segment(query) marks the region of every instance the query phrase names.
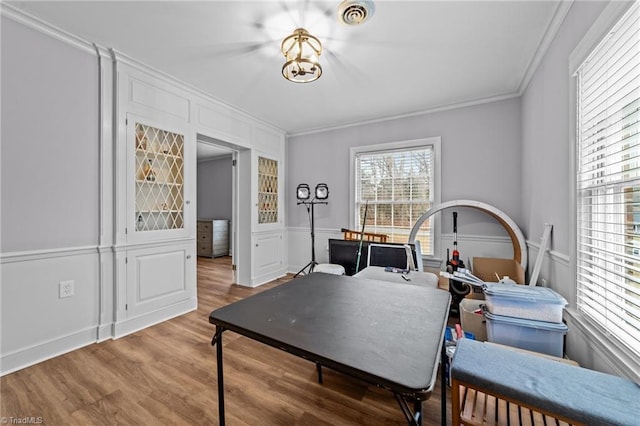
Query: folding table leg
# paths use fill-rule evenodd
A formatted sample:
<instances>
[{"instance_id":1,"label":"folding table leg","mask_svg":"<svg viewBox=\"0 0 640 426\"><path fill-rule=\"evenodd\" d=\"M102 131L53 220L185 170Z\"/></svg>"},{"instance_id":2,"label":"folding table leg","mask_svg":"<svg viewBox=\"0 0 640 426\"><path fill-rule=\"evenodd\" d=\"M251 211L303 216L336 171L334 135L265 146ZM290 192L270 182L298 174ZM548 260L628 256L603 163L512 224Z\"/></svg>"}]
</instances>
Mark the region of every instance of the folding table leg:
<instances>
[{"instance_id":1,"label":"folding table leg","mask_svg":"<svg viewBox=\"0 0 640 426\"><path fill-rule=\"evenodd\" d=\"M447 387L446 383L447 379L447 374L445 366L447 361L446 348L446 343L444 340L442 343L441 358L440 369L441 367L441 425L446 425L447 401ZM454 406L454 410L456 409Z\"/></svg>"},{"instance_id":2,"label":"folding table leg","mask_svg":"<svg viewBox=\"0 0 640 426\"><path fill-rule=\"evenodd\" d=\"M216 326L215 334L212 340L212 345L216 345L217 369L218 394L219 416L219 426L225 426L224 396L223 369L222 337L222 333L225 329L220 326Z\"/></svg>"},{"instance_id":3,"label":"folding table leg","mask_svg":"<svg viewBox=\"0 0 640 426\"><path fill-rule=\"evenodd\" d=\"M414 400L413 411L410 408L407 402L405 397L398 394L394 392L394 396L396 399L403 414L404 415L408 425L413 426L422 426L423 422L423 406L422 401L415 398L410 398Z\"/></svg>"},{"instance_id":4,"label":"folding table leg","mask_svg":"<svg viewBox=\"0 0 640 426\"><path fill-rule=\"evenodd\" d=\"M423 424L423 405L421 400L416 399L414 402L414 416L415 424L418 426L422 426Z\"/></svg>"}]
</instances>

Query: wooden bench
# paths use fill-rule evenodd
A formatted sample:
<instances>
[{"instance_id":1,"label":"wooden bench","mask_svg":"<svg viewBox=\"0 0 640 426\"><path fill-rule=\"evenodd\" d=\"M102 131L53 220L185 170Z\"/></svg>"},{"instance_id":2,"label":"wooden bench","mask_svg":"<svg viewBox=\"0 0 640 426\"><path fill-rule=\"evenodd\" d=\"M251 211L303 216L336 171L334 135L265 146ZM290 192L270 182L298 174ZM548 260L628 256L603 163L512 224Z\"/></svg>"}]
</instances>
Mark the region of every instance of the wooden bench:
<instances>
[{"instance_id":1,"label":"wooden bench","mask_svg":"<svg viewBox=\"0 0 640 426\"><path fill-rule=\"evenodd\" d=\"M517 426L521 425L544 426L552 425L567 426L572 424L536 410L528 408L514 401L498 398L493 395L488 395L479 390L459 385L458 392L460 420L463 425L484 426ZM511 350L546 358L558 362L562 362L577 366L576 362L570 360L511 347L500 345ZM484 342L488 345L497 345L494 343Z\"/></svg>"},{"instance_id":2,"label":"wooden bench","mask_svg":"<svg viewBox=\"0 0 640 426\"><path fill-rule=\"evenodd\" d=\"M561 426L580 425L580 423L567 422L553 415L529 407L521 402L495 396L473 388L458 383L458 395L452 389L452 407L459 406L458 414L460 418L456 419L456 412L453 413L453 425L486 426L515 426L526 425L539 426L556 425Z\"/></svg>"},{"instance_id":3,"label":"wooden bench","mask_svg":"<svg viewBox=\"0 0 640 426\"><path fill-rule=\"evenodd\" d=\"M573 425L638 425L640 420L640 386L625 379L495 345L464 339L458 343L451 367L453 425L544 425L548 424Z\"/></svg>"}]
</instances>

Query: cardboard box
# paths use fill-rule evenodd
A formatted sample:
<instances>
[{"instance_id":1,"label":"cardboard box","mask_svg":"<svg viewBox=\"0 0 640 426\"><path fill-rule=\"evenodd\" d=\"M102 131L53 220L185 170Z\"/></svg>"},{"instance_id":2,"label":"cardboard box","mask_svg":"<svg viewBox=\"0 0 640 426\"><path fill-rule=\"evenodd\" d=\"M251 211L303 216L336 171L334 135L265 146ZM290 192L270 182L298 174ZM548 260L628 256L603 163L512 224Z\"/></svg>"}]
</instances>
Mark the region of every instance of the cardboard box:
<instances>
[{"instance_id":1,"label":"cardboard box","mask_svg":"<svg viewBox=\"0 0 640 426\"><path fill-rule=\"evenodd\" d=\"M475 313L485 302L482 300L476 300L467 298L460 301L460 314L461 326L465 332L469 332L474 334L475 340L482 341L486 341L487 339L486 319L482 313Z\"/></svg>"},{"instance_id":2,"label":"cardboard box","mask_svg":"<svg viewBox=\"0 0 640 426\"><path fill-rule=\"evenodd\" d=\"M525 284L524 270L518 262L512 259L490 258L474 257L473 260L472 271L475 276L486 282L498 282L496 274L502 279L503 277L507 276L519 284Z\"/></svg>"},{"instance_id":3,"label":"cardboard box","mask_svg":"<svg viewBox=\"0 0 640 426\"><path fill-rule=\"evenodd\" d=\"M492 258L474 257L472 261L472 274L486 282L499 282L496 276L496 272L500 278L507 276L519 284L524 284L525 280L524 275L524 270L518 262L512 259ZM485 298L482 288L473 286L466 298L484 300Z\"/></svg>"}]
</instances>

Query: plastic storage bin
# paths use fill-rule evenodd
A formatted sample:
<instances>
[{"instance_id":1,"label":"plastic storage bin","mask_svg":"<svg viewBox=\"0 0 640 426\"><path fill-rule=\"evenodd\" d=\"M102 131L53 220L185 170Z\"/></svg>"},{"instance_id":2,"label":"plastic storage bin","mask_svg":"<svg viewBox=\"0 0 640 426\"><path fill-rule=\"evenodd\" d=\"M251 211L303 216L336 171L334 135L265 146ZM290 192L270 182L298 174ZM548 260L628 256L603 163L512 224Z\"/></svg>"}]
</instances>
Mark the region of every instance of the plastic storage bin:
<instances>
[{"instance_id":1,"label":"plastic storage bin","mask_svg":"<svg viewBox=\"0 0 640 426\"><path fill-rule=\"evenodd\" d=\"M492 283L485 283L484 290L486 301L486 305L490 313L496 315L557 323L561 323L563 309L567 305L567 301L560 295L551 289L544 287L534 287L514 284Z\"/></svg>"},{"instance_id":2,"label":"plastic storage bin","mask_svg":"<svg viewBox=\"0 0 640 426\"><path fill-rule=\"evenodd\" d=\"M488 341L491 342L533 351L559 357L563 357L563 338L569 328L563 323L555 323L496 315L485 310L485 316L487 320L487 329Z\"/></svg>"}]
</instances>

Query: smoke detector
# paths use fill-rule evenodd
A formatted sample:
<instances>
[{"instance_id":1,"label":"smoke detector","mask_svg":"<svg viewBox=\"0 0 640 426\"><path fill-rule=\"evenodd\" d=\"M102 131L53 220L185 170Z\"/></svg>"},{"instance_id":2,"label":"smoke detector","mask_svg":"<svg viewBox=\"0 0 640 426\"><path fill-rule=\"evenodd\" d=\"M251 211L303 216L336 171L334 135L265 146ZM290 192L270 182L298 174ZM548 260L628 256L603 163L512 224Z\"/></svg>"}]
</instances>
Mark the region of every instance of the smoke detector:
<instances>
[{"instance_id":1,"label":"smoke detector","mask_svg":"<svg viewBox=\"0 0 640 426\"><path fill-rule=\"evenodd\" d=\"M338 6L338 21L346 25L356 26L361 24L371 18L375 9L373 2L370 0L345 0Z\"/></svg>"}]
</instances>

